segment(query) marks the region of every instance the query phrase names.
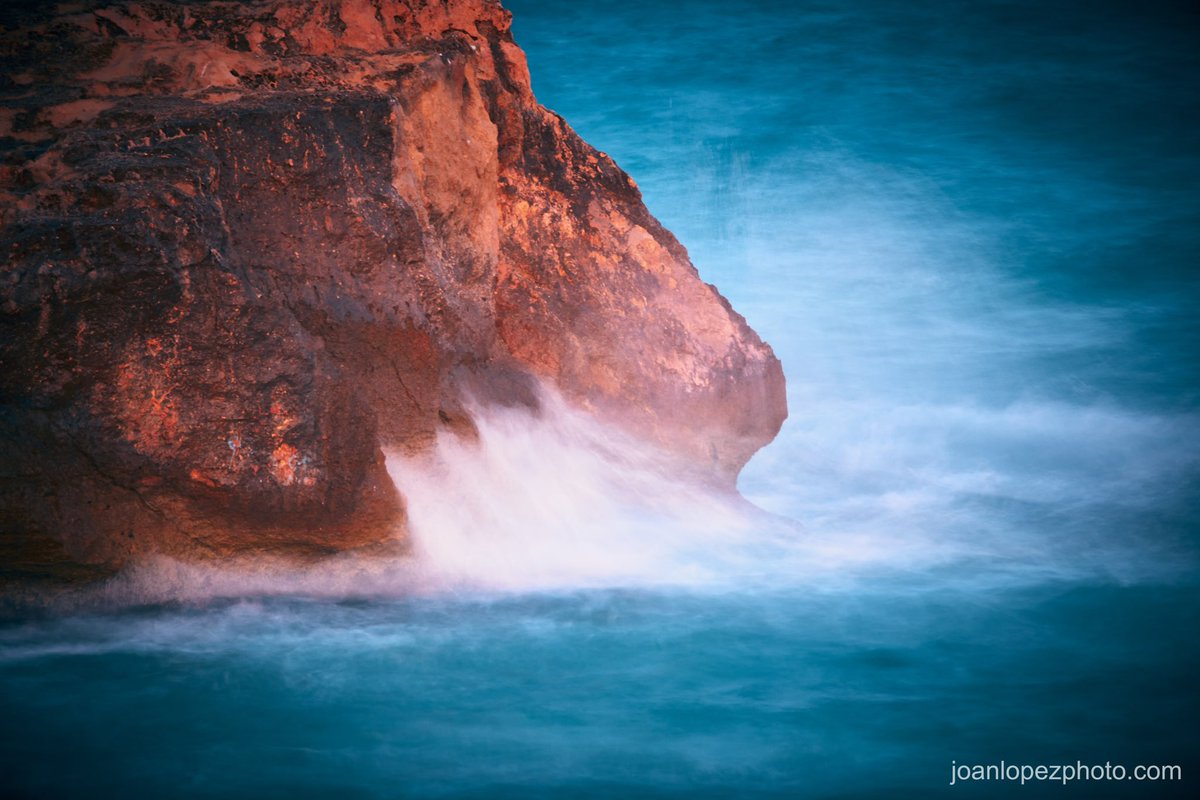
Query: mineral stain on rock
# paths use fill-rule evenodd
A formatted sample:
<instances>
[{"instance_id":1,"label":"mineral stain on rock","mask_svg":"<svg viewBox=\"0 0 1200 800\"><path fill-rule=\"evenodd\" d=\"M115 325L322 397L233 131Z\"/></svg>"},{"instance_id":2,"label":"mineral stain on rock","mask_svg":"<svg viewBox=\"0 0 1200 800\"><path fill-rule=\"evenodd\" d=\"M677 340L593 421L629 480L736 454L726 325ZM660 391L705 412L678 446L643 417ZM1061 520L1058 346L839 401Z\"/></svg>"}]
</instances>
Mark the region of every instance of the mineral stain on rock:
<instances>
[{"instance_id":1,"label":"mineral stain on rock","mask_svg":"<svg viewBox=\"0 0 1200 800\"><path fill-rule=\"evenodd\" d=\"M702 282L680 243L649 214L632 179L533 98L524 57L511 38L509 12L489 0L266 0L242 3L82 1L51 6L15 3L0 20L0 249L0 559L11 571L33 562L112 566L151 551L189 559L257 551L311 555L394 542L403 525L403 491L384 472L384 448L420 453L446 428L471 436L467 397L483 403L535 403L534 381L551 383L573 404L676 455L698 478L729 487L747 458L774 436L786 415L783 374L776 357L713 287Z\"/></svg>"}]
</instances>

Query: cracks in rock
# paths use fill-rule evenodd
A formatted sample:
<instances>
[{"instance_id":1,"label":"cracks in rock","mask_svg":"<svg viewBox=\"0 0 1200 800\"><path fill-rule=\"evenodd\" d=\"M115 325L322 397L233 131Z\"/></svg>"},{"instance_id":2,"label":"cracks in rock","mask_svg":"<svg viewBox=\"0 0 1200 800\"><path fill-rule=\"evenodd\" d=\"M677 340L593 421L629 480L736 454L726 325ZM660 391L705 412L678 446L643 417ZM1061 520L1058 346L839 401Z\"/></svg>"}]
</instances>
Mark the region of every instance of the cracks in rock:
<instances>
[{"instance_id":1,"label":"cracks in rock","mask_svg":"<svg viewBox=\"0 0 1200 800\"><path fill-rule=\"evenodd\" d=\"M84 447L68 432L59 426L52 423L51 427L63 439L70 444L73 450L86 462L93 472L100 476L108 484L132 494L143 507L164 521L170 521L165 512L147 500L135 487L128 485L100 466L92 454Z\"/></svg>"},{"instance_id":2,"label":"cracks in rock","mask_svg":"<svg viewBox=\"0 0 1200 800\"><path fill-rule=\"evenodd\" d=\"M386 361L391 368L395 376L397 381L409 402L410 402L414 409L420 410L420 405L408 387L401 374L401 371L393 358L384 357Z\"/></svg>"}]
</instances>

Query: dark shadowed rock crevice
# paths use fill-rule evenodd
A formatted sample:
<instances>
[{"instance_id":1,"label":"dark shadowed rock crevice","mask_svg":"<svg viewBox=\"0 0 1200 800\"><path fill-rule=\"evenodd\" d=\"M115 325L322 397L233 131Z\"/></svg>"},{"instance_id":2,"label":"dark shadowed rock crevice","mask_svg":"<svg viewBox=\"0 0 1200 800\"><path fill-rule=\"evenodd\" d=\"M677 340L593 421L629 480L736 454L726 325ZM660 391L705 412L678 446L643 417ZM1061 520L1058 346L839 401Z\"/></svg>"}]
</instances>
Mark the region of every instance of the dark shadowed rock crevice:
<instances>
[{"instance_id":1,"label":"dark shadowed rock crevice","mask_svg":"<svg viewBox=\"0 0 1200 800\"><path fill-rule=\"evenodd\" d=\"M504 9L487 0L325 0L321 2L85 2L57 8L18 4L5 12L0 40L0 230L0 530L10 554L23 542L57 542L77 562L116 565L141 552L196 557L257 550L317 554L393 541L403 526L403 498L383 469L383 449L422 452L443 428L471 435L465 395L493 402L532 402L534 380L551 382L568 400L672 453L699 476L729 486L752 453L773 437L786 414L782 371L773 354L714 288L702 282L682 246L647 212L634 181L535 100Z\"/></svg>"}]
</instances>

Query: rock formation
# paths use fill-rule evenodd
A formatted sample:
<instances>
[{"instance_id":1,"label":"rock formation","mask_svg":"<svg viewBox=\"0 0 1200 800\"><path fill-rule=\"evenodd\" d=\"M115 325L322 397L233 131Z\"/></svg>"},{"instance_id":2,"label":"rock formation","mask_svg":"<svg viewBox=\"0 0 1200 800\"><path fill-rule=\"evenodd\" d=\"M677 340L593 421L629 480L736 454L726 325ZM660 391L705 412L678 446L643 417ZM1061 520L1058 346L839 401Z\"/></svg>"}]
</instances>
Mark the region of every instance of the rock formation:
<instances>
[{"instance_id":1,"label":"rock formation","mask_svg":"<svg viewBox=\"0 0 1200 800\"><path fill-rule=\"evenodd\" d=\"M771 351L692 266L683 247L646 210L633 180L532 97L524 55L511 39L508 12L490 0L268 0L244 3L83 0L51 7L17 3L0 15L0 249L0 559L19 560L22 543L58 541L75 562L113 565L150 550L189 557L251 550L320 553L377 543L402 526L403 502L382 468L382 448L426 449L443 426L471 435L465 402L532 402L531 381L551 381L570 401L678 455L683 464L729 486L751 454L774 436L786 414L782 371Z\"/></svg>"}]
</instances>

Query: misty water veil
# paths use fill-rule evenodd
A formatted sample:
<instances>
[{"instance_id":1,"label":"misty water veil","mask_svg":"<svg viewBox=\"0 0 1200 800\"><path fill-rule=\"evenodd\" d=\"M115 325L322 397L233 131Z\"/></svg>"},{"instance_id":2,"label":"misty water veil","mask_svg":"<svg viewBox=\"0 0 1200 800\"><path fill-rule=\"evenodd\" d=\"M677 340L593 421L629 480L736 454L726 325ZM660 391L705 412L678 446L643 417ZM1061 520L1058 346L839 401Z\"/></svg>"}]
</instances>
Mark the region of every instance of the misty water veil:
<instances>
[{"instance_id":1,"label":"misty water veil","mask_svg":"<svg viewBox=\"0 0 1200 800\"><path fill-rule=\"evenodd\" d=\"M1174 764L1200 764L1196 485L1200 474L1195 263L1200 247L1200 116L1195 97L1194 16L1163 4L1104 3L1096 14L1033 3L686 4L515 2L514 36L529 55L536 95L637 179L650 209L688 248L694 262L774 348L787 372L790 416L779 436L741 472L738 497L694 485L645 443L606 427L544 387L539 409L475 406L478 441L446 433L425 457L388 453L387 470L406 495L413 555L389 561L337 557L312 568L260 560L219 567L143 561L58 615L0 628L4 731L24 730L9 759L43 767L72 753L57 790L115 791L137 784L150 796L363 797L927 797L966 791L948 786L950 762ZM1096 782L1086 796L1143 796ZM1026 786L1026 796L1065 796L1063 786ZM1156 787L1144 796L1186 796L1179 787Z\"/></svg>"}]
</instances>

